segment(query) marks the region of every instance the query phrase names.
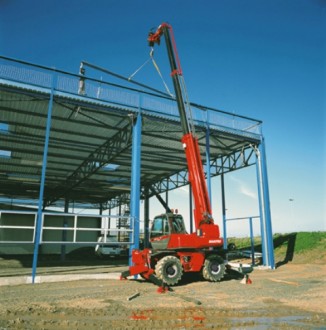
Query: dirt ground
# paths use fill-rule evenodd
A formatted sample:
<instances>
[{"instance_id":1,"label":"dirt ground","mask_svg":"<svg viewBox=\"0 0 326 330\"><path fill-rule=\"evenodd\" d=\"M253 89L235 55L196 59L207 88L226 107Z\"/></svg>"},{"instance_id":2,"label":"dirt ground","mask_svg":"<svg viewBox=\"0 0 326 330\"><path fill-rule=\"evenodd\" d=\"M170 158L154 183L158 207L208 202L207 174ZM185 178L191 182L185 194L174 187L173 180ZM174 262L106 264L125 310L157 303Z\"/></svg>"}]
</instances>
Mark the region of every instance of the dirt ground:
<instances>
[{"instance_id":1,"label":"dirt ground","mask_svg":"<svg viewBox=\"0 0 326 330\"><path fill-rule=\"evenodd\" d=\"M326 288L325 281L326 267L325 263L304 264L288 263L274 270L261 270L257 267L250 275L253 284L242 284L240 279L231 274L219 283L207 282L196 276L185 276L184 280L170 292L160 294L156 292L157 286L142 280L85 280L65 282L29 284L10 286L0 286L0 330L19 329L155 329L320 329L326 329ZM101 272L125 269L124 267L99 268ZM92 268L92 272L97 270Z\"/></svg>"}]
</instances>

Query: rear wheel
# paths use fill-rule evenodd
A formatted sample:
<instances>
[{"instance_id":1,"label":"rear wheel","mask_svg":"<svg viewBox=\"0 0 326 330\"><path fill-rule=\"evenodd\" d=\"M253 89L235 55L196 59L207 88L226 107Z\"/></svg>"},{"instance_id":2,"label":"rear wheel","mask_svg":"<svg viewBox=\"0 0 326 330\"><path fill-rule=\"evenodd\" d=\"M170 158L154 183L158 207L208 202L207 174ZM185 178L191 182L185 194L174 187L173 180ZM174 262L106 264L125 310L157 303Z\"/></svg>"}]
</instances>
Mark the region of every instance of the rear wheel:
<instances>
[{"instance_id":1,"label":"rear wheel","mask_svg":"<svg viewBox=\"0 0 326 330\"><path fill-rule=\"evenodd\" d=\"M158 261L155 267L155 271L157 278L161 280L168 285L174 285L178 283L181 279L183 273L183 269L180 261L177 257L171 256L167 256Z\"/></svg>"},{"instance_id":2,"label":"rear wheel","mask_svg":"<svg viewBox=\"0 0 326 330\"><path fill-rule=\"evenodd\" d=\"M219 281L224 277L226 268L224 262L223 258L217 255L211 255L206 258L206 259L204 263L203 271L202 272L204 279L205 279L209 281L215 282Z\"/></svg>"}]
</instances>

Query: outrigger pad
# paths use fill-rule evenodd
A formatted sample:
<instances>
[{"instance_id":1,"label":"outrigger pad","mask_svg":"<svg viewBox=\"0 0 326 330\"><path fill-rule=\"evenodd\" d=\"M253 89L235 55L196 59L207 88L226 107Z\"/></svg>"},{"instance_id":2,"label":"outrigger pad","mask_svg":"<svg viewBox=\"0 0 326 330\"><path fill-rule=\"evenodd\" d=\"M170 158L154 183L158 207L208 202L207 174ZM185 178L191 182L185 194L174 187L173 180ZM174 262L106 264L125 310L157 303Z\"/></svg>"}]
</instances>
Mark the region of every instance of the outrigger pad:
<instances>
[{"instance_id":1,"label":"outrigger pad","mask_svg":"<svg viewBox=\"0 0 326 330\"><path fill-rule=\"evenodd\" d=\"M157 289L157 293L161 293L159 294L163 293L167 293L166 292L170 291L170 288L166 286L161 286Z\"/></svg>"},{"instance_id":2,"label":"outrigger pad","mask_svg":"<svg viewBox=\"0 0 326 330\"><path fill-rule=\"evenodd\" d=\"M161 280L158 279L155 275L151 274L150 276L149 274L148 280L153 283L153 284L158 286L157 292L160 293L165 293L169 291L173 291L173 289L171 288L165 283ZM131 276L129 269L128 271L121 272L120 279L120 280L124 280L128 278L127 277ZM139 275L138 273L137 275Z\"/></svg>"},{"instance_id":3,"label":"outrigger pad","mask_svg":"<svg viewBox=\"0 0 326 330\"><path fill-rule=\"evenodd\" d=\"M240 282L242 284L252 284L252 280L250 279L248 274L245 274L244 277Z\"/></svg>"},{"instance_id":4,"label":"outrigger pad","mask_svg":"<svg viewBox=\"0 0 326 330\"><path fill-rule=\"evenodd\" d=\"M120 276L120 280L127 279L127 277L131 275L129 270L127 271L122 272Z\"/></svg>"},{"instance_id":5,"label":"outrigger pad","mask_svg":"<svg viewBox=\"0 0 326 330\"><path fill-rule=\"evenodd\" d=\"M154 284L160 287L164 286L164 283L155 276L156 275L151 274L149 277L149 280Z\"/></svg>"}]
</instances>

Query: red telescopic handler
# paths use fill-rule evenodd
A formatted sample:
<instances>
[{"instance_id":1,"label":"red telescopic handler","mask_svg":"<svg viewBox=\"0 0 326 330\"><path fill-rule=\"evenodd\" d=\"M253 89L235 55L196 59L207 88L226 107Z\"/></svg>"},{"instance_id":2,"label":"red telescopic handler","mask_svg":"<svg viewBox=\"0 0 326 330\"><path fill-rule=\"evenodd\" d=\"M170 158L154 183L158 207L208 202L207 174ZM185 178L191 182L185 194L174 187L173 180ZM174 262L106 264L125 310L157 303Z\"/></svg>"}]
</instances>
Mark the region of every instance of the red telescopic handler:
<instances>
[{"instance_id":1,"label":"red telescopic handler","mask_svg":"<svg viewBox=\"0 0 326 330\"><path fill-rule=\"evenodd\" d=\"M184 273L195 272L201 272L204 278L209 281L215 282L219 281L224 277L226 269L226 251L223 247L223 240L220 236L219 226L214 223L198 142L191 119L191 112L175 42L172 27L166 23L162 23L155 32L149 32L148 41L150 47L161 43L161 37L164 36L171 69L171 73L183 134L181 142L186 157L190 182L193 194L194 204L194 214L195 232L187 233L182 215L171 212L156 216L153 221L150 232L150 239L151 247L140 250L132 250L132 265L129 270L121 274L121 279L130 276L139 275L143 278L149 280L162 287L168 287L177 284L181 279Z\"/></svg>"}]
</instances>

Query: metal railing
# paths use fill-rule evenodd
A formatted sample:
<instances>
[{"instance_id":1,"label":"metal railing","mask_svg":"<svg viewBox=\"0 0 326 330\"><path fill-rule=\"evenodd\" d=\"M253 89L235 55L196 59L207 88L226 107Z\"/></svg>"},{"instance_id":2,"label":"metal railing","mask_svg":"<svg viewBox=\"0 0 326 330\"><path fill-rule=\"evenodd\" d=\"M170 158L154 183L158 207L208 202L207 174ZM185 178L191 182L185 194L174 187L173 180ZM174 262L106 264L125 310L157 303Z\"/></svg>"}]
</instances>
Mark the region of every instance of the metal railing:
<instances>
[{"instance_id":1,"label":"metal railing","mask_svg":"<svg viewBox=\"0 0 326 330\"><path fill-rule=\"evenodd\" d=\"M138 111L139 107L143 113L153 116L163 117L172 120L179 121L179 116L176 102L172 97L154 93L150 91L142 90L113 83L103 80L103 73L98 73L98 77L90 77L85 75L75 74L2 56L0 56L0 85L11 85L18 87L31 89L42 92L50 92L54 76L56 80L54 88L55 95L72 96L80 101L94 102L109 106L117 107L131 111ZM257 139L261 134L261 121L251 118L234 114L228 112L192 103L191 104L193 120L196 125L212 128L235 134L251 135Z\"/></svg>"},{"instance_id":2,"label":"metal railing","mask_svg":"<svg viewBox=\"0 0 326 330\"><path fill-rule=\"evenodd\" d=\"M103 235L104 239L102 245L106 245L106 237L110 235L119 237L117 244L122 245L129 245L134 243L133 231L134 225L134 219L128 216L110 215L79 214L73 213L62 213L42 212L42 220L40 240L39 244L62 244L66 245L70 244L81 245L94 245L98 244L98 237ZM29 211L14 211L0 210L0 244L29 244L35 244L37 212ZM85 225L86 221L90 222L90 220L101 220L101 226L93 227L88 227ZM14 236L15 237L19 236L27 239L10 239ZM117 226L121 219L122 227ZM87 239L87 236L94 237L94 239ZM31 224L25 225L26 222ZM109 244L112 245L111 241Z\"/></svg>"},{"instance_id":3,"label":"metal railing","mask_svg":"<svg viewBox=\"0 0 326 330\"><path fill-rule=\"evenodd\" d=\"M239 221L248 220L249 222L250 243L250 249L251 253L250 254L252 262L252 265L255 265L255 248L253 226L253 219L260 219L260 216L250 216L246 217L242 217L234 218L224 219L223 223L224 229L223 235L224 239L224 248L227 248L227 234L226 223L229 221Z\"/></svg>"}]
</instances>

